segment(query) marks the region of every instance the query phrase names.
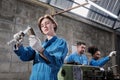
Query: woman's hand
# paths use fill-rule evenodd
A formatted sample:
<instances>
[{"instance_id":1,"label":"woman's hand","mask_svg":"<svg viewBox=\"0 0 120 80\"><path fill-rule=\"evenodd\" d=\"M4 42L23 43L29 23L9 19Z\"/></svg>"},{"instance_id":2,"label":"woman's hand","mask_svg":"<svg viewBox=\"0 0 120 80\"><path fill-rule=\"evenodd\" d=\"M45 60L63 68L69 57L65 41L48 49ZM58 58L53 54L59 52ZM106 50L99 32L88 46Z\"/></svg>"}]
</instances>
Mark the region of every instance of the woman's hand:
<instances>
[{"instance_id":1,"label":"woman's hand","mask_svg":"<svg viewBox=\"0 0 120 80\"><path fill-rule=\"evenodd\" d=\"M42 48L40 39L34 35L30 35L29 38L29 46L31 46L31 48L39 52L41 52Z\"/></svg>"},{"instance_id":2,"label":"woman's hand","mask_svg":"<svg viewBox=\"0 0 120 80\"><path fill-rule=\"evenodd\" d=\"M116 51L111 51L108 56L111 57L115 55L116 55Z\"/></svg>"}]
</instances>

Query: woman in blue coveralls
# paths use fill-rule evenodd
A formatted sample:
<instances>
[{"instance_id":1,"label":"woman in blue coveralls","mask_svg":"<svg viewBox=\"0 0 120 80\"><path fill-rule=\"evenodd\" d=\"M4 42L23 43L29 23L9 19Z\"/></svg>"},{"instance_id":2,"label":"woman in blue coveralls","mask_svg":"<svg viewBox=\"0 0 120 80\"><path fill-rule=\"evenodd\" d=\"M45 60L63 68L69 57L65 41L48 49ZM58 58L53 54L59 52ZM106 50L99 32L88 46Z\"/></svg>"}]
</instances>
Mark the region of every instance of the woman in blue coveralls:
<instances>
[{"instance_id":1,"label":"woman in blue coveralls","mask_svg":"<svg viewBox=\"0 0 120 80\"><path fill-rule=\"evenodd\" d=\"M55 22L54 18L49 15L45 15L45 16L39 18L38 22L38 26L41 32L45 35L46 35L47 39L44 41L42 45L41 44L40 40L34 35L30 35L29 38L29 46L27 47L22 46L24 45L19 44L15 45L15 49L14 51L17 55L22 61L29 61L33 60L33 65L31 74L30 79L31 80L58 80L57 78L57 74L64 61L64 59L68 51L67 45L65 40L57 37L56 35L57 25L56 20ZM20 36L19 33L16 33L15 36L16 37Z\"/></svg>"},{"instance_id":2,"label":"woman in blue coveralls","mask_svg":"<svg viewBox=\"0 0 120 80\"><path fill-rule=\"evenodd\" d=\"M89 64L92 66L97 66L102 67L109 61L112 56L116 54L116 51L109 52L111 53L109 55L105 57L100 59L100 54L101 54L98 48L94 46L92 46L88 48L88 52L92 54L92 58Z\"/></svg>"}]
</instances>

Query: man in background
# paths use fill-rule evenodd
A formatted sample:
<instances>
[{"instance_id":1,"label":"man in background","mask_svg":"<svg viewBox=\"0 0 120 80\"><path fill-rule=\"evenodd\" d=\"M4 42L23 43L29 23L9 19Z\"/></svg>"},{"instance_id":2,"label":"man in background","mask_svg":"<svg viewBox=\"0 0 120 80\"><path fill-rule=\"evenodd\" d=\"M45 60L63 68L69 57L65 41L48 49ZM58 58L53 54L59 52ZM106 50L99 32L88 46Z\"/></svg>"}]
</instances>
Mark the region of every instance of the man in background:
<instances>
[{"instance_id":1,"label":"man in background","mask_svg":"<svg viewBox=\"0 0 120 80\"><path fill-rule=\"evenodd\" d=\"M65 61L65 63L71 64L75 64L86 65L88 64L88 59L86 55L85 56L86 44L83 42L77 42L77 47L76 45L77 51L69 55Z\"/></svg>"}]
</instances>

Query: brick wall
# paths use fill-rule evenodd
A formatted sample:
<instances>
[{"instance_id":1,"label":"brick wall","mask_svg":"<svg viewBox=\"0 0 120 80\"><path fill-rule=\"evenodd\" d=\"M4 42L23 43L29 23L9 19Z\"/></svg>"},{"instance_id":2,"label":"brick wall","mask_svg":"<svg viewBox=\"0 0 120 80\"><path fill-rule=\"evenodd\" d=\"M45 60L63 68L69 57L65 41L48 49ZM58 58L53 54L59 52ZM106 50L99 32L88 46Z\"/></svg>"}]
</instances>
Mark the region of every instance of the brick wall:
<instances>
[{"instance_id":1,"label":"brick wall","mask_svg":"<svg viewBox=\"0 0 120 80\"><path fill-rule=\"evenodd\" d=\"M28 2L25 2L21 0L0 0L0 80L28 80L29 78L32 65L32 61L30 62L24 62L20 61L18 57L14 54L12 46L14 45L7 46L9 45L5 44L10 40L12 39L14 33L18 32L18 31L26 29L29 24L35 31L35 32L41 39L43 41L45 37L41 34L37 26L37 19L42 15L48 11L47 9L38 5L33 4ZM91 25L70 17L62 15L57 15L56 18L57 21L59 26L58 25L57 35L66 39L69 47L69 53L71 53L72 47L75 43L77 41L83 41L87 43L87 46L95 45L98 46L103 54L102 55L102 56L107 55L107 53L111 51L113 47L114 43L113 42L113 33L107 31L102 29L100 29L95 26ZM23 43L26 47L28 44L28 39L26 36ZM111 65L110 61L108 65L108 66ZM87 53L87 54L89 57L91 56Z\"/></svg>"}]
</instances>

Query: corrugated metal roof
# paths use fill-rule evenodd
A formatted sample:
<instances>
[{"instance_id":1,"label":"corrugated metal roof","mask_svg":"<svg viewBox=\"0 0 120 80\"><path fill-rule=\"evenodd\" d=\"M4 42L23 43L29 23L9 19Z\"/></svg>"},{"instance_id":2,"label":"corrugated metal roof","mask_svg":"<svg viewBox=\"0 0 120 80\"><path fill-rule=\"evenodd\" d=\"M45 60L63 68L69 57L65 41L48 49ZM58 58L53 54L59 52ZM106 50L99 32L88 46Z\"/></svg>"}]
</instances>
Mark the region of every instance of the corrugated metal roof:
<instances>
[{"instance_id":1,"label":"corrugated metal roof","mask_svg":"<svg viewBox=\"0 0 120 80\"><path fill-rule=\"evenodd\" d=\"M120 21L118 21L112 17L110 16L106 13L92 6L90 8L96 12L95 12L91 11L89 11L88 16L89 19L96 21L102 24L106 25L111 28L115 27L114 28L120 27L120 25L118 26L114 25L117 24L115 23ZM119 16L120 12L120 0L101 0L95 3L102 7L114 14L118 16ZM98 13L96 13L97 12L98 12ZM99 13L101 13L99 14L98 14Z\"/></svg>"},{"instance_id":2,"label":"corrugated metal roof","mask_svg":"<svg viewBox=\"0 0 120 80\"><path fill-rule=\"evenodd\" d=\"M71 1L65 0L51 0L50 4L59 8L63 9L67 9L73 6L72 5L73 3Z\"/></svg>"},{"instance_id":3,"label":"corrugated metal roof","mask_svg":"<svg viewBox=\"0 0 120 80\"><path fill-rule=\"evenodd\" d=\"M120 20L119 21L106 13L97 8L93 6L88 7L86 6L83 7L89 10L86 18L90 19L91 20L95 21L101 24L103 24L111 28L116 29L120 27ZM119 16L120 19L120 1L120 0L96 0L96 1L95 3L105 9L118 16ZM66 9L73 7L74 4L82 4L81 1L85 1L86 3L86 0L38 0L44 2L45 2L51 5L65 10ZM77 15L80 14L81 14L79 11ZM79 9L81 8L76 8ZM80 11L82 10L77 10ZM83 9L82 7L81 9ZM84 12L83 14L85 14Z\"/></svg>"}]
</instances>

